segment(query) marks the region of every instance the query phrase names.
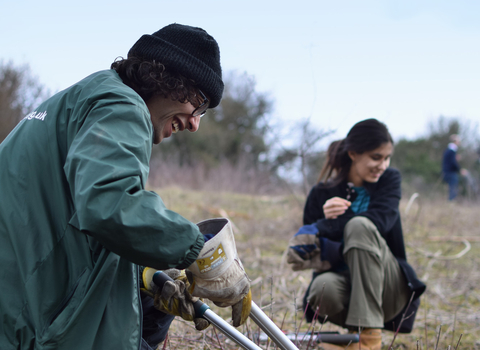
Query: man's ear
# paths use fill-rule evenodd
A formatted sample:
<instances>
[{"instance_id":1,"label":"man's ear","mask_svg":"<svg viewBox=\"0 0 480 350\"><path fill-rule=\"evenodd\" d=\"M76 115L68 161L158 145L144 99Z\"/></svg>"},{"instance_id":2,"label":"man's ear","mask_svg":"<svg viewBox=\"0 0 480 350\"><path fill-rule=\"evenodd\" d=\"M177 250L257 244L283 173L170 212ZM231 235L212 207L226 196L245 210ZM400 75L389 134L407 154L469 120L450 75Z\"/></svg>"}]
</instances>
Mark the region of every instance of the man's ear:
<instances>
[{"instance_id":1,"label":"man's ear","mask_svg":"<svg viewBox=\"0 0 480 350\"><path fill-rule=\"evenodd\" d=\"M353 151L348 151L348 155L349 157L352 161L352 163L355 159L357 155L357 153Z\"/></svg>"}]
</instances>

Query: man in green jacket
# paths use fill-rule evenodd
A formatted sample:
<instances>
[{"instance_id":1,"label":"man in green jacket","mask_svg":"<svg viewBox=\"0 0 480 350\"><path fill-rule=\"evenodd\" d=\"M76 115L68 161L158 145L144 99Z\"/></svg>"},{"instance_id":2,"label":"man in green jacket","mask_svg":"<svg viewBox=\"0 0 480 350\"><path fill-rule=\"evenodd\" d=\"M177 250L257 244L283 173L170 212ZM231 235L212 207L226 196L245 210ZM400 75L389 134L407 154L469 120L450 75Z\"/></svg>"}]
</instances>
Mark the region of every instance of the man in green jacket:
<instances>
[{"instance_id":1,"label":"man in green jacket","mask_svg":"<svg viewBox=\"0 0 480 350\"><path fill-rule=\"evenodd\" d=\"M173 23L150 35L143 35L129 51L127 58L114 62L111 69L95 73L49 99L25 117L0 146L0 282L2 289L0 296L0 349L148 349L163 340L173 317L153 309L147 300L142 321L142 296L139 291L138 266L149 266L155 269L185 269L193 263L204 245L204 237L197 226L173 211L167 209L158 195L145 189L152 146L180 131L195 132L206 109L216 107L220 102L223 92L219 49L215 39L202 29Z\"/></svg>"}]
</instances>

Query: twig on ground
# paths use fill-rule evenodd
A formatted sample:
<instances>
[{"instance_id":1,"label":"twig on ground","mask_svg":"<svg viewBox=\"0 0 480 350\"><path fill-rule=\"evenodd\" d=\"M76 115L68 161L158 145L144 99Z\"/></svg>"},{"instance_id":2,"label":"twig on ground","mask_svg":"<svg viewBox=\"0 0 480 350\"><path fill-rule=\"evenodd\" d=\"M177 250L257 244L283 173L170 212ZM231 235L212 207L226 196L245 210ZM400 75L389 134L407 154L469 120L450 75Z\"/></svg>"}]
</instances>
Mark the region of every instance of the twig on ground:
<instances>
[{"instance_id":1,"label":"twig on ground","mask_svg":"<svg viewBox=\"0 0 480 350\"><path fill-rule=\"evenodd\" d=\"M288 310L287 311L286 310L283 318L282 321L280 328L281 329L283 329L287 314Z\"/></svg>"},{"instance_id":2,"label":"twig on ground","mask_svg":"<svg viewBox=\"0 0 480 350\"><path fill-rule=\"evenodd\" d=\"M294 329L295 333L294 344L297 344L297 340L299 329L298 327L297 329L297 301L296 292L294 289L293 293L294 301L293 300L294 312Z\"/></svg>"},{"instance_id":3,"label":"twig on ground","mask_svg":"<svg viewBox=\"0 0 480 350\"><path fill-rule=\"evenodd\" d=\"M425 325L424 329L425 333L425 350L428 350L428 342L427 325L427 308L425 308L424 321Z\"/></svg>"},{"instance_id":4,"label":"twig on ground","mask_svg":"<svg viewBox=\"0 0 480 350\"><path fill-rule=\"evenodd\" d=\"M315 324L318 317L319 307L320 307L319 305L316 309L313 320L312 321L311 328L312 330L310 334L311 334L310 338L307 344L306 350L308 350L310 348L311 342L312 341L315 327ZM308 335L308 330L306 335Z\"/></svg>"},{"instance_id":5,"label":"twig on ground","mask_svg":"<svg viewBox=\"0 0 480 350\"><path fill-rule=\"evenodd\" d=\"M213 331L215 335L219 345L222 350L223 350L223 346L220 340L217 332L215 328L213 328Z\"/></svg>"},{"instance_id":6,"label":"twig on ground","mask_svg":"<svg viewBox=\"0 0 480 350\"><path fill-rule=\"evenodd\" d=\"M480 237L478 236L446 236L448 237L442 236L430 236L427 238L429 241L436 242L462 242L466 240L470 242L480 242Z\"/></svg>"},{"instance_id":7,"label":"twig on ground","mask_svg":"<svg viewBox=\"0 0 480 350\"><path fill-rule=\"evenodd\" d=\"M405 310L406 310L403 314L395 333L394 334L392 341L388 349L392 349L394 343L402 325L404 321L413 316L414 314L414 312L413 311L410 315L406 316L406 313L410 307L415 295L415 292L413 292Z\"/></svg>"},{"instance_id":8,"label":"twig on ground","mask_svg":"<svg viewBox=\"0 0 480 350\"><path fill-rule=\"evenodd\" d=\"M304 312L303 311L303 316L298 327L295 337L296 341L295 339L295 345L299 345L297 340L298 334L300 330L303 320L306 319L306 313L309 306L309 303L307 302Z\"/></svg>"},{"instance_id":9,"label":"twig on ground","mask_svg":"<svg viewBox=\"0 0 480 350\"><path fill-rule=\"evenodd\" d=\"M202 332L202 346L204 349L207 344L206 339L206 335L207 331L205 330L203 331Z\"/></svg>"},{"instance_id":10,"label":"twig on ground","mask_svg":"<svg viewBox=\"0 0 480 350\"><path fill-rule=\"evenodd\" d=\"M312 324L308 327L307 331L304 336L300 342L300 345L298 346L301 346L303 342L305 339L305 338L309 333L312 328L317 317L318 307L317 308L315 312L313 317Z\"/></svg>"},{"instance_id":11,"label":"twig on ground","mask_svg":"<svg viewBox=\"0 0 480 350\"><path fill-rule=\"evenodd\" d=\"M406 206L405 213L406 216L408 216L410 210L412 205L415 200L415 199L419 197L419 195L418 193L414 193L410 198Z\"/></svg>"},{"instance_id":12,"label":"twig on ground","mask_svg":"<svg viewBox=\"0 0 480 350\"><path fill-rule=\"evenodd\" d=\"M437 334L437 339L436 344L434 350L437 350L438 349L438 345L440 337L442 324L440 324L438 333Z\"/></svg>"},{"instance_id":13,"label":"twig on ground","mask_svg":"<svg viewBox=\"0 0 480 350\"><path fill-rule=\"evenodd\" d=\"M168 331L165 338L165 339L163 343L163 349L165 350L166 348L167 343L169 340Z\"/></svg>"},{"instance_id":14,"label":"twig on ground","mask_svg":"<svg viewBox=\"0 0 480 350\"><path fill-rule=\"evenodd\" d=\"M272 321L272 323L274 319L273 308L273 277L270 277L270 318ZM267 341L267 345L266 349L269 350L270 346L272 343L270 337L269 337ZM274 345L276 345L275 343Z\"/></svg>"},{"instance_id":15,"label":"twig on ground","mask_svg":"<svg viewBox=\"0 0 480 350\"><path fill-rule=\"evenodd\" d=\"M455 343L454 342L455 330L456 324L457 310L459 309L456 309L454 315L453 327L452 332L452 339L451 344Z\"/></svg>"},{"instance_id":16,"label":"twig on ground","mask_svg":"<svg viewBox=\"0 0 480 350\"><path fill-rule=\"evenodd\" d=\"M312 321L312 331L311 336L307 345L307 350L308 350L310 345L313 338L315 323L319 315L320 306L322 305L323 296L325 287L325 282L322 287L321 295L320 296L320 300L319 304L318 304L315 312L314 317Z\"/></svg>"},{"instance_id":17,"label":"twig on ground","mask_svg":"<svg viewBox=\"0 0 480 350\"><path fill-rule=\"evenodd\" d=\"M460 240L466 246L463 250L456 254L451 256L440 256L441 252L432 253L415 247L413 245L409 245L410 248L423 255L428 258L436 260L453 260L458 259L464 256L471 249L471 245L469 241L465 239Z\"/></svg>"},{"instance_id":18,"label":"twig on ground","mask_svg":"<svg viewBox=\"0 0 480 350\"><path fill-rule=\"evenodd\" d=\"M460 334L460 335L459 339L455 348L455 350L457 350L460 343L461 339L463 335L464 334Z\"/></svg>"}]
</instances>

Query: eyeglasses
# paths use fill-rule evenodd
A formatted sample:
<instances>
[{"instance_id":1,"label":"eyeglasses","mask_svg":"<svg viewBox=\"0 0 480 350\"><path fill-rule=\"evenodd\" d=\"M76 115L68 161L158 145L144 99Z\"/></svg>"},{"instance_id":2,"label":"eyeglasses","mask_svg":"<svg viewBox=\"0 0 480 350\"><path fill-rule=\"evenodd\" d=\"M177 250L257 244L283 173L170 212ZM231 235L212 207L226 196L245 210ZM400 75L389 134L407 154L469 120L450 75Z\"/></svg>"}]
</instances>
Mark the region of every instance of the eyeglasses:
<instances>
[{"instance_id":1,"label":"eyeglasses","mask_svg":"<svg viewBox=\"0 0 480 350\"><path fill-rule=\"evenodd\" d=\"M203 101L197 108L196 107L192 113L192 116L196 117L198 116L203 117L204 113L205 114L207 109L208 109L210 102L206 96L205 96L201 90L198 90L201 98L203 99Z\"/></svg>"}]
</instances>

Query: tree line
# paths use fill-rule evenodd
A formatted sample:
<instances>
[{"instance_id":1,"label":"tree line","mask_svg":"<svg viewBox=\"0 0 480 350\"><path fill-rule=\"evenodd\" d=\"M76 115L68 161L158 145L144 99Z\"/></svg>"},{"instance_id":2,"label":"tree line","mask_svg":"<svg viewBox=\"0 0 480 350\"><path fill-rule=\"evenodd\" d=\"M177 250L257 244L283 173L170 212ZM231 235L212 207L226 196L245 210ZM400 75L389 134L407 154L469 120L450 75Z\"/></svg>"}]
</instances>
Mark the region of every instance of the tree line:
<instances>
[{"instance_id":1,"label":"tree line","mask_svg":"<svg viewBox=\"0 0 480 350\"><path fill-rule=\"evenodd\" d=\"M150 182L154 186L165 186L176 185L209 190L222 190L258 193L269 193L290 191L306 193L316 181L325 157L325 150L319 148L320 141L332 132L315 128L307 118L300 118L291 129L297 131L297 139L286 141L273 121L274 100L266 93L257 91L255 79L246 73L226 72L225 77L225 92L219 107L208 111L201 121L199 133L179 133L163 141L161 147L153 147ZM478 136L476 125L470 125L457 118L439 117L428 126L426 135L413 140L404 139L396 140L392 165L401 171L405 185L409 191L429 193L441 189L441 158L450 134L461 134L463 142L459 152L462 166L470 170L469 177L463 181L463 193L471 197L477 193L476 183L480 170L478 148ZM35 106L51 95L50 91L35 78L28 65L15 66L12 62L0 62L0 143L23 117L34 110Z\"/></svg>"}]
</instances>

